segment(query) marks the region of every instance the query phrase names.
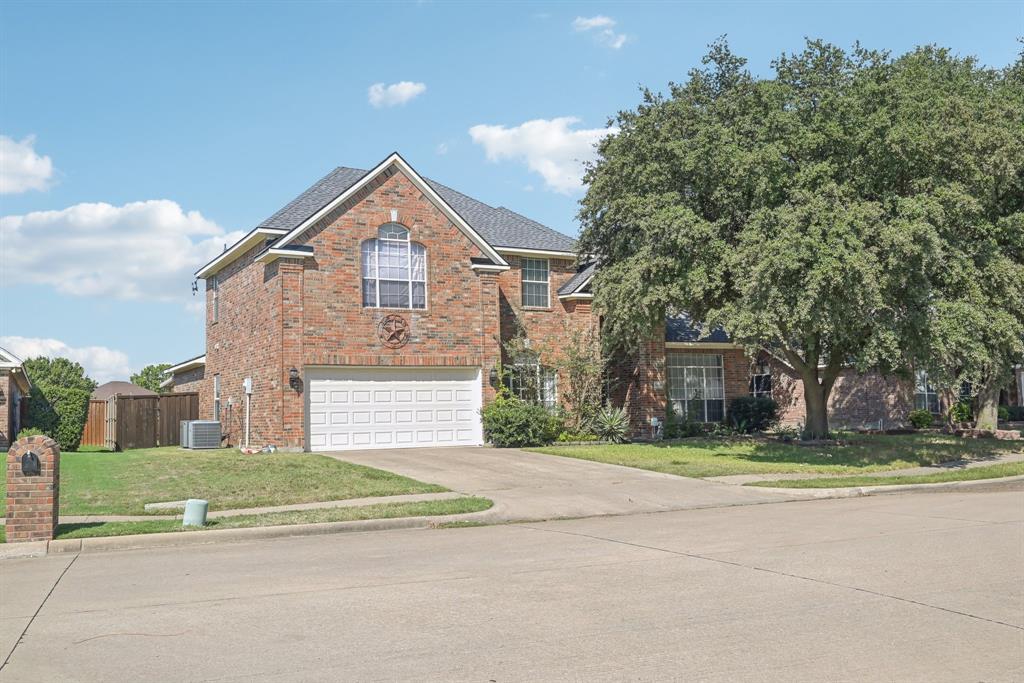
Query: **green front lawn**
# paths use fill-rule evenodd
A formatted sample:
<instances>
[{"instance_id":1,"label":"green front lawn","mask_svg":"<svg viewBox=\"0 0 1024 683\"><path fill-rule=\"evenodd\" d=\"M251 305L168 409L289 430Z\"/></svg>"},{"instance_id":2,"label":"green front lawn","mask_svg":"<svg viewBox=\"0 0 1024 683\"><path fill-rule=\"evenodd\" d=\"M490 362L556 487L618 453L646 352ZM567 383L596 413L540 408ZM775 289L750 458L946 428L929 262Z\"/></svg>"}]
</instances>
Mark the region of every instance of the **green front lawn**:
<instances>
[{"instance_id":1,"label":"green front lawn","mask_svg":"<svg viewBox=\"0 0 1024 683\"><path fill-rule=\"evenodd\" d=\"M745 485L752 486L790 488L835 488L888 485L942 483L961 481L970 481L1024 475L1024 462L1010 462L983 467L954 469L925 475L887 476L861 476L751 482Z\"/></svg>"},{"instance_id":2,"label":"green front lawn","mask_svg":"<svg viewBox=\"0 0 1024 683\"><path fill-rule=\"evenodd\" d=\"M477 496L444 500L398 503L387 503L354 507L295 511L236 516L208 520L207 526L184 528L180 520L157 520L141 522L112 522L69 524L59 524L55 538L66 539L140 534L196 531L363 520L464 514L488 509L494 504L488 499Z\"/></svg>"},{"instance_id":3,"label":"green front lawn","mask_svg":"<svg viewBox=\"0 0 1024 683\"><path fill-rule=\"evenodd\" d=\"M908 468L962 459L981 459L1024 450L1024 444L1017 442L961 438L947 434L922 433L905 435L868 435L854 434L843 437L842 445L803 446L764 439L695 439L649 444L578 446L553 446L530 449L542 453L602 462L690 477L704 477L743 474L809 472L816 473L860 473Z\"/></svg>"},{"instance_id":4,"label":"green front lawn","mask_svg":"<svg viewBox=\"0 0 1024 683\"><path fill-rule=\"evenodd\" d=\"M305 453L281 453L245 455L234 449L191 451L172 446L121 452L70 452L62 454L60 462L60 510L62 515L145 515L144 503L201 498L209 501L211 510L221 510L369 497L447 491L443 487L420 482L385 471L344 462L320 455ZM6 500L5 484L0 480L0 501ZM162 510L160 514L175 514L175 510Z\"/></svg>"}]
</instances>

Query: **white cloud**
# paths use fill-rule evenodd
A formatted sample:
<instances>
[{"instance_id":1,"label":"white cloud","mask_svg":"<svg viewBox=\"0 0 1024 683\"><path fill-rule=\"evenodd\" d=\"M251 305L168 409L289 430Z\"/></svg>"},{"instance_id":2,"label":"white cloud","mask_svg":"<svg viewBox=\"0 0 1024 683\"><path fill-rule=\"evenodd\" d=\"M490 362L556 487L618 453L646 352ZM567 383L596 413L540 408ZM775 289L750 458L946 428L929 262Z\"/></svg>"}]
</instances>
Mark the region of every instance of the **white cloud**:
<instances>
[{"instance_id":1,"label":"white cloud","mask_svg":"<svg viewBox=\"0 0 1024 683\"><path fill-rule=\"evenodd\" d=\"M113 380L128 380L131 373L128 357L124 352L101 346L72 347L59 340L50 338L31 338L16 336L2 336L0 340L0 345L23 360L41 356L52 358L57 357L65 357L82 365L88 376L101 384Z\"/></svg>"},{"instance_id":2,"label":"white cloud","mask_svg":"<svg viewBox=\"0 0 1024 683\"><path fill-rule=\"evenodd\" d=\"M593 159L596 153L594 146L603 137L617 132L616 128L602 128L573 130L569 127L580 121L574 117L559 117L550 120L540 119L529 121L511 128L500 125L477 125L470 128L469 133L475 143L482 145L489 161L513 160L522 161L533 171L541 175L549 188L560 193L569 194L582 188L583 162Z\"/></svg>"},{"instance_id":3,"label":"white cloud","mask_svg":"<svg viewBox=\"0 0 1024 683\"><path fill-rule=\"evenodd\" d=\"M82 203L64 209L0 217L0 271L4 285L10 285L15 278L20 283L48 285L65 294L80 296L103 296L117 299L186 300L193 272L243 235L242 231L228 232L196 211L185 212L176 202L168 200L149 200L117 206L104 203Z\"/></svg>"},{"instance_id":4,"label":"white cloud","mask_svg":"<svg viewBox=\"0 0 1024 683\"><path fill-rule=\"evenodd\" d=\"M50 157L37 154L34 149L35 136L28 136L19 142L8 136L0 135L0 194L15 194L33 190L44 190L48 188L54 171Z\"/></svg>"},{"instance_id":5,"label":"white cloud","mask_svg":"<svg viewBox=\"0 0 1024 683\"><path fill-rule=\"evenodd\" d=\"M425 92L427 88L424 83L405 81L387 85L379 83L371 85L368 91L368 99L370 104L376 108L396 106L405 104Z\"/></svg>"},{"instance_id":6,"label":"white cloud","mask_svg":"<svg viewBox=\"0 0 1024 683\"><path fill-rule=\"evenodd\" d=\"M576 17L572 24L573 28L576 32L593 32L594 37L597 42L612 49L619 50L627 41L627 35L614 31L617 22L613 19L603 15L599 15L592 17Z\"/></svg>"}]
</instances>

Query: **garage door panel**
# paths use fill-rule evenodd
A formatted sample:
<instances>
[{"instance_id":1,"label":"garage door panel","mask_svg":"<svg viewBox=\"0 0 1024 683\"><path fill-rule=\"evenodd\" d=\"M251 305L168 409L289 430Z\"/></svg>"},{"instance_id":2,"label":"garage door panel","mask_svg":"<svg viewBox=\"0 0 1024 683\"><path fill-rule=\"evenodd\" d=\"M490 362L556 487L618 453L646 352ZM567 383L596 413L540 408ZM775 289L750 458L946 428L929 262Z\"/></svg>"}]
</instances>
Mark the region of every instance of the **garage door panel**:
<instances>
[{"instance_id":1,"label":"garage door panel","mask_svg":"<svg viewBox=\"0 0 1024 683\"><path fill-rule=\"evenodd\" d=\"M479 370L475 368L420 369L416 368L325 368L308 370L309 392L309 443L311 449L336 450L356 448L418 447L442 445L475 445L483 442L479 413L481 390Z\"/></svg>"}]
</instances>

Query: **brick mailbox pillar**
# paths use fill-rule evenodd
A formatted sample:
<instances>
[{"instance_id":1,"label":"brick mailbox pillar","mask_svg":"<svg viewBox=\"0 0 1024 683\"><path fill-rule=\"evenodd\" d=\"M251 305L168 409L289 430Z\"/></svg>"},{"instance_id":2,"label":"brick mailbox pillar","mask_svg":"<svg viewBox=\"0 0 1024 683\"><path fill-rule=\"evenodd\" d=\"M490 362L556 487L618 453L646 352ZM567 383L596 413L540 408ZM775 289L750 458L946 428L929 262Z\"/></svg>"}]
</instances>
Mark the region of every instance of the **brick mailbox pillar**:
<instances>
[{"instance_id":1,"label":"brick mailbox pillar","mask_svg":"<svg viewBox=\"0 0 1024 683\"><path fill-rule=\"evenodd\" d=\"M6 543L52 540L58 522L60 449L55 441L46 436L31 436L16 441L8 450L6 476L7 493L6 506ZM39 474L34 474L31 470L37 457L39 466Z\"/></svg>"}]
</instances>

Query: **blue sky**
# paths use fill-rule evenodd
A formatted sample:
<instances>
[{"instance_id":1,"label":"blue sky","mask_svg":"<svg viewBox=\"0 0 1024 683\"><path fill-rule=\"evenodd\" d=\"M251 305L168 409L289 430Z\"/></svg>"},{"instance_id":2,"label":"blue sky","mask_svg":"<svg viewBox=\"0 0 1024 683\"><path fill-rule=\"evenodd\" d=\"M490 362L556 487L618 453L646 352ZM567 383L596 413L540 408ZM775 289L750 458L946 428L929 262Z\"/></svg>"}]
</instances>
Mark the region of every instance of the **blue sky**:
<instances>
[{"instance_id":1,"label":"blue sky","mask_svg":"<svg viewBox=\"0 0 1024 683\"><path fill-rule=\"evenodd\" d=\"M14 3L0 4L0 292L0 344L24 355L60 353L78 359L97 380L120 378L148 363L178 361L204 351L203 321L189 290L194 269L241 230L251 229L336 165L369 168L396 149L420 172L493 205L504 205L571 235L575 233L578 163L612 113L636 105L640 84L660 90L698 65L708 43L723 34L756 74L769 75L772 57L800 49L805 36L901 52L923 43L938 43L997 67L1014 61L1024 29L1024 2L922 3L444 3Z\"/></svg>"}]
</instances>

